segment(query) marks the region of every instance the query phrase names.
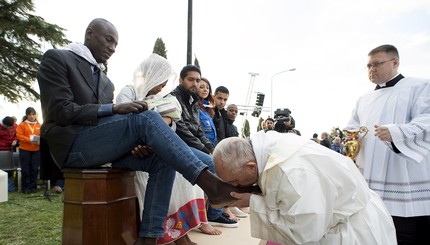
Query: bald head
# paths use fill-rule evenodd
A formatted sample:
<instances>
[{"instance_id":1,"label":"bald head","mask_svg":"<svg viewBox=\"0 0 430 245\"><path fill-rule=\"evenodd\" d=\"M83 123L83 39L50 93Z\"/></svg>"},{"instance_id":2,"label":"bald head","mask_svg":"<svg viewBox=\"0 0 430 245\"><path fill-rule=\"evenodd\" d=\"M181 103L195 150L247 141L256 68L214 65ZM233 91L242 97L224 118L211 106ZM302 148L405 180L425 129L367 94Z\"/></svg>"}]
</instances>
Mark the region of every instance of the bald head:
<instances>
[{"instance_id":1,"label":"bald head","mask_svg":"<svg viewBox=\"0 0 430 245\"><path fill-rule=\"evenodd\" d=\"M239 137L229 137L219 142L215 148L213 155L213 162L217 175L223 180L233 185L246 186L256 183L258 179L258 170L253 149L250 141Z\"/></svg>"},{"instance_id":2,"label":"bald head","mask_svg":"<svg viewBox=\"0 0 430 245\"><path fill-rule=\"evenodd\" d=\"M113 24L106 20L101 18L97 18L90 22L86 30L85 34L85 38L84 45L87 46L98 63L106 63L115 51L118 43L118 33L116 28Z\"/></svg>"}]
</instances>

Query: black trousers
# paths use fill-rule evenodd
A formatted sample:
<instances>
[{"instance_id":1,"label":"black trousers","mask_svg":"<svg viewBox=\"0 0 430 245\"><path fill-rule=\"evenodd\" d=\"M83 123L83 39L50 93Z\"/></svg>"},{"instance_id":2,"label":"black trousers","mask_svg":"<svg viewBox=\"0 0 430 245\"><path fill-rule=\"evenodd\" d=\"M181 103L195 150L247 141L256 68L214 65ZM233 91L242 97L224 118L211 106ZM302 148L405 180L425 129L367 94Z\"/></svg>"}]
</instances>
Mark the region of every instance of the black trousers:
<instances>
[{"instance_id":1,"label":"black trousers","mask_svg":"<svg viewBox=\"0 0 430 245\"><path fill-rule=\"evenodd\" d=\"M430 216L405 217L400 217L392 216L396 230L397 240L399 245L430 245Z\"/></svg>"}]
</instances>

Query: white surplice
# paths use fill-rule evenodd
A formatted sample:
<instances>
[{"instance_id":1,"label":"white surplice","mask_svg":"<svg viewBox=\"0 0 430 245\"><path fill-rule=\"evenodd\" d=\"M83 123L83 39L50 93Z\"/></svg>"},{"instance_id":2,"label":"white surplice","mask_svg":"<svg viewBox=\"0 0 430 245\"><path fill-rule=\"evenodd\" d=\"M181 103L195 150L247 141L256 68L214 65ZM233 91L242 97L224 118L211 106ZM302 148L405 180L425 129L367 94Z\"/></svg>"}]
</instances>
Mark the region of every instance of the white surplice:
<instances>
[{"instance_id":1,"label":"white surplice","mask_svg":"<svg viewBox=\"0 0 430 245\"><path fill-rule=\"evenodd\" d=\"M363 125L369 129L367 136L363 138L361 149L356 159L370 188L380 195L391 215L403 217L424 216L430 215L430 80L426 80L414 78L403 78L393 87L385 88L369 92L359 99L347 128L357 128ZM374 125L387 126L392 137L394 145L402 152L398 154L393 151L391 143L384 142L374 136Z\"/></svg>"},{"instance_id":2,"label":"white surplice","mask_svg":"<svg viewBox=\"0 0 430 245\"><path fill-rule=\"evenodd\" d=\"M255 237L283 244L315 244L338 245L379 244L383 245L396 244L395 228L390 215L379 196L368 188L366 181L350 159L332 150L297 135L288 133L283 134L272 131L265 132L259 132L252 137L252 143L259 170L259 178L258 183L262 191L262 195L252 195L250 201L251 235Z\"/></svg>"}]
</instances>

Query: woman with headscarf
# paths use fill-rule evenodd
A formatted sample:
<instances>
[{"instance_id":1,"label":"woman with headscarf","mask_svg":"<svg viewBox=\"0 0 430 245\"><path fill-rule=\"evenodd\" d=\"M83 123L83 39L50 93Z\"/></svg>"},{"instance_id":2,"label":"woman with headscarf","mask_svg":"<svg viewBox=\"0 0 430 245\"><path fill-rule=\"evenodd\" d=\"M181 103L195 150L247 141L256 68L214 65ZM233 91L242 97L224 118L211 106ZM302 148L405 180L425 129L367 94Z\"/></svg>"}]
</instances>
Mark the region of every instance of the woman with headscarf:
<instances>
[{"instance_id":1,"label":"woman with headscarf","mask_svg":"<svg viewBox=\"0 0 430 245\"><path fill-rule=\"evenodd\" d=\"M117 104L137 100L142 100L148 102L148 108L158 111L163 117L167 124L171 125L174 130L176 121L180 119L181 111L181 106L174 96L168 95L164 97L158 95L166 85L169 79L175 80L176 75L170 63L164 58L156 54L152 54L142 62L135 71L132 84L126 86L121 90L116 99ZM187 245L194 244L187 235L187 232L202 225L208 225L206 216L204 194L200 187L191 185L181 174L177 173L173 187L169 207L168 215L165 220L165 236L161 239L157 239L157 244L164 244L173 242L177 245ZM145 172L136 171L135 188L138 197L140 209L142 214L147 182L149 175ZM151 149L143 146L146 152L151 153ZM194 153L197 150L192 149Z\"/></svg>"}]
</instances>

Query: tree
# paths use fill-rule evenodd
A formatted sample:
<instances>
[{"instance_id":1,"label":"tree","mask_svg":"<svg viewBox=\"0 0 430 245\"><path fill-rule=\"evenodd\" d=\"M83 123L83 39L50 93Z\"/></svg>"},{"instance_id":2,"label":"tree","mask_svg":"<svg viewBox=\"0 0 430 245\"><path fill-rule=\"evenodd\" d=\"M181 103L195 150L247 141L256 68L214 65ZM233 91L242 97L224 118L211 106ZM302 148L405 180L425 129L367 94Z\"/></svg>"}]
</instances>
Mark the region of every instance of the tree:
<instances>
[{"instance_id":1,"label":"tree","mask_svg":"<svg viewBox=\"0 0 430 245\"><path fill-rule=\"evenodd\" d=\"M24 99L34 101L38 100L40 96L32 87L32 85L36 79L38 67L42 56L42 46L43 42L48 42L54 47L57 45L64 45L70 42L65 38L64 29L56 25L45 22L43 18L30 13L34 11L34 6L31 0L0 0L0 95L4 96L9 102L16 103Z\"/></svg>"},{"instance_id":2,"label":"tree","mask_svg":"<svg viewBox=\"0 0 430 245\"><path fill-rule=\"evenodd\" d=\"M248 139L250 136L250 127L248 119L245 119L244 124L242 128L242 138Z\"/></svg>"},{"instance_id":3,"label":"tree","mask_svg":"<svg viewBox=\"0 0 430 245\"><path fill-rule=\"evenodd\" d=\"M257 132L261 130L263 130L262 123L264 120L262 117L260 117L258 122L257 131Z\"/></svg>"},{"instance_id":4,"label":"tree","mask_svg":"<svg viewBox=\"0 0 430 245\"><path fill-rule=\"evenodd\" d=\"M194 64L196 66L200 68L199 62L195 54L193 55L195 55Z\"/></svg>"},{"instance_id":5,"label":"tree","mask_svg":"<svg viewBox=\"0 0 430 245\"><path fill-rule=\"evenodd\" d=\"M167 59L167 51L165 45L165 44L161 38L157 38L154 45L153 52L154 53L159 55Z\"/></svg>"}]
</instances>

